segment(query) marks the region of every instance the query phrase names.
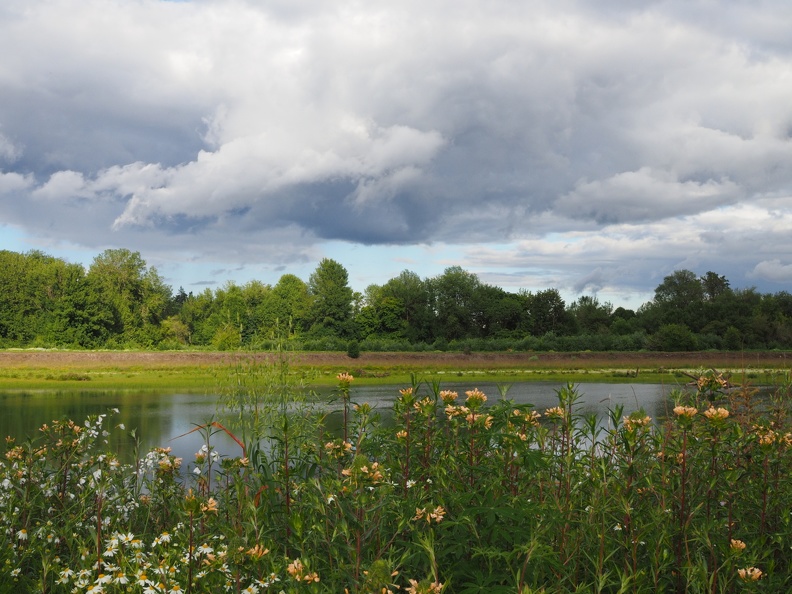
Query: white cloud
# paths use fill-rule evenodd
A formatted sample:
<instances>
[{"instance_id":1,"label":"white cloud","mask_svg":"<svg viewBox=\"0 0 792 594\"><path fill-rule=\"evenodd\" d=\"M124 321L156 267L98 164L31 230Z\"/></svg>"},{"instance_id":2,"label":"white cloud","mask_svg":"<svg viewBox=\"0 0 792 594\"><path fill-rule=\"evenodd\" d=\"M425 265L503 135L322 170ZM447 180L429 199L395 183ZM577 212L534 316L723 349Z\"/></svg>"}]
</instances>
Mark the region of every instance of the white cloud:
<instances>
[{"instance_id":1,"label":"white cloud","mask_svg":"<svg viewBox=\"0 0 792 594\"><path fill-rule=\"evenodd\" d=\"M786 283L792 282L792 264L784 264L778 259L759 262L754 268L749 277L754 278L773 281L773 282Z\"/></svg>"},{"instance_id":2,"label":"white cloud","mask_svg":"<svg viewBox=\"0 0 792 594\"><path fill-rule=\"evenodd\" d=\"M34 181L31 176L22 175L14 172L6 173L0 171L0 198L4 194L11 194L30 188L34 185ZM18 193L16 197L18 200Z\"/></svg>"}]
</instances>

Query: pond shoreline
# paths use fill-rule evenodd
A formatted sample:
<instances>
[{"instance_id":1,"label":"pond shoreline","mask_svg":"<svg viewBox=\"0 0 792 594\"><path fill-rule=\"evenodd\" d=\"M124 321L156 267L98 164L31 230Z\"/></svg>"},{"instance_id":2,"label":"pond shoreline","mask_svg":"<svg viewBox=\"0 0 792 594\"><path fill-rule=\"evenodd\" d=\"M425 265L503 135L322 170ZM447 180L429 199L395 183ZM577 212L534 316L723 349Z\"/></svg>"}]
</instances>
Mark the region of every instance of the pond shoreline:
<instances>
[{"instance_id":1,"label":"pond shoreline","mask_svg":"<svg viewBox=\"0 0 792 594\"><path fill-rule=\"evenodd\" d=\"M507 382L524 381L684 383L688 374L711 369L732 374L737 384L743 378L755 383L767 383L768 379L788 371L792 360L792 352L777 351L767 352L587 352L545 352L365 352L353 359L341 352L295 352L289 354L291 369L309 372L309 382L318 385L334 385L336 375L342 371L352 373L359 382L370 384L390 384L408 381L412 373L444 379L476 379ZM265 364L277 356L268 352L165 351L118 351L18 350L0 350L0 389L90 390L179 388L197 390L216 386L218 371L236 364L253 361Z\"/></svg>"}]
</instances>

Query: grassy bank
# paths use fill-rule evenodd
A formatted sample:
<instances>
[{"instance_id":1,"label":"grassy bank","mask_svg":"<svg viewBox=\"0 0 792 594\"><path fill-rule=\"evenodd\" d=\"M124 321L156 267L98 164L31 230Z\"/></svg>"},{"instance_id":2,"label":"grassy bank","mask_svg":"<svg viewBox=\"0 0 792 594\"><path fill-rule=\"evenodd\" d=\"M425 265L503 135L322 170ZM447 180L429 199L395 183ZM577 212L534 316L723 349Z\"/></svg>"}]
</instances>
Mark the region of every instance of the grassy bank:
<instances>
[{"instance_id":1,"label":"grassy bank","mask_svg":"<svg viewBox=\"0 0 792 594\"><path fill-rule=\"evenodd\" d=\"M409 381L412 373L447 381L469 380L499 382L536 381L571 382L627 382L681 384L702 370L715 369L754 383L772 383L775 376L789 370L792 354L781 352L604 353L587 352L571 353L364 353L356 360L337 352L314 352L292 354L292 368L295 372L308 374L311 382L320 385L332 385L339 372L352 372L361 384L402 384ZM271 356L267 353L186 351L92 351L0 350L0 390L125 390L206 390L215 385L218 371L241 360L265 360Z\"/></svg>"}]
</instances>

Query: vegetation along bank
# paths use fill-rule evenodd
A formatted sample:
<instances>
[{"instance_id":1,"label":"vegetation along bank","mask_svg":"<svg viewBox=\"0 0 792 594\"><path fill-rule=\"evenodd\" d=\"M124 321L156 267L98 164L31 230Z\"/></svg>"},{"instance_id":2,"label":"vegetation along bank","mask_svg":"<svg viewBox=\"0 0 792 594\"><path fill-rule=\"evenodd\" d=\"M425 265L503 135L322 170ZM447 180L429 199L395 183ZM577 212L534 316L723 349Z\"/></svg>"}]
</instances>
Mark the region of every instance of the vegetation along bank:
<instances>
[{"instance_id":1,"label":"vegetation along bank","mask_svg":"<svg viewBox=\"0 0 792 594\"><path fill-rule=\"evenodd\" d=\"M787 291L765 295L752 288L732 288L727 278L710 270L701 276L689 270L678 270L663 279L651 300L634 311L585 295L567 304L556 288L512 293L480 281L476 275L456 266L433 278L422 278L408 269L382 285L371 285L361 294L349 288L347 270L335 260L323 259L307 280L285 273L274 286L255 281L240 285L232 283L195 294L168 286L155 268L148 266L139 253L123 249L109 249L96 256L88 269L35 250L26 254L0 250L0 348L143 349L169 350L195 348L230 351L239 349L268 350L278 341L287 341L290 351L398 352L455 351L613 351L780 350L792 348L792 296Z\"/></svg>"}]
</instances>

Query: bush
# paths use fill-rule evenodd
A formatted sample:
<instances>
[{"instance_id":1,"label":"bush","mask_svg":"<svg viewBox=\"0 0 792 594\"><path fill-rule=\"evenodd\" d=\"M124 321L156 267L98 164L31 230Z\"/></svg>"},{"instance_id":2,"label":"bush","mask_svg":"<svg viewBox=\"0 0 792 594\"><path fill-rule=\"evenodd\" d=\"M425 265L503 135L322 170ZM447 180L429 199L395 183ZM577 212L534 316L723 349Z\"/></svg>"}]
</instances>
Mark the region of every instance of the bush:
<instances>
[{"instance_id":1,"label":"bush","mask_svg":"<svg viewBox=\"0 0 792 594\"><path fill-rule=\"evenodd\" d=\"M649 348L653 350L671 352L693 351L698 348L698 343L696 337L690 329L685 324L668 324L660 327L656 333L652 335L649 341Z\"/></svg>"}]
</instances>

